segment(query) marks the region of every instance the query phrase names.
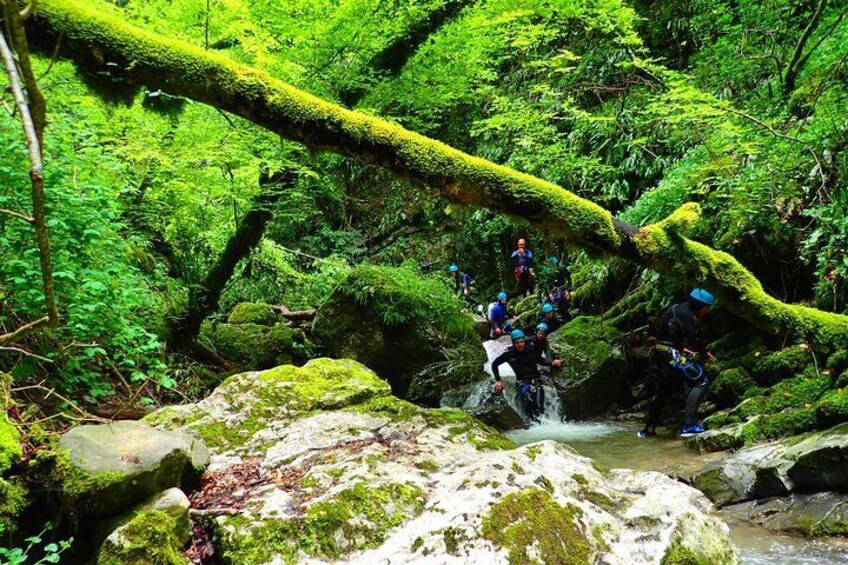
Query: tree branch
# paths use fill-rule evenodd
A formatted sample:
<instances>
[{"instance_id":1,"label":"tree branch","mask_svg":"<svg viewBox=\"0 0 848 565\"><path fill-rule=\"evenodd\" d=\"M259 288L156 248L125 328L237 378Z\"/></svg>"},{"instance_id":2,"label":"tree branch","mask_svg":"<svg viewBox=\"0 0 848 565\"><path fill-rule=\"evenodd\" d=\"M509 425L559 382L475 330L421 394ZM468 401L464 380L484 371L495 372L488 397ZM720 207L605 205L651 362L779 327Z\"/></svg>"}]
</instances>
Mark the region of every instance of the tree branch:
<instances>
[{"instance_id":1,"label":"tree branch","mask_svg":"<svg viewBox=\"0 0 848 565\"><path fill-rule=\"evenodd\" d=\"M827 0L819 0L814 13L798 41L784 73L783 87L786 94L795 89L795 82L802 65L800 63L802 59L804 49L812 34L818 26L819 23L827 4Z\"/></svg>"},{"instance_id":2,"label":"tree branch","mask_svg":"<svg viewBox=\"0 0 848 565\"><path fill-rule=\"evenodd\" d=\"M331 151L383 167L399 175L423 183L450 201L492 208L531 220L554 235L646 266L685 284L698 284L713 291L726 308L770 331L841 347L848 347L848 317L804 307L786 304L767 294L757 279L730 255L687 239L682 235L698 218L700 210L695 204L686 205L662 222L638 229L615 218L608 211L554 184L465 153L381 119L342 108L301 91L260 71L237 63L221 55L137 29L101 6L64 0L41 0L31 29L45 50L52 48L60 31L65 33L63 52L87 70L120 69L126 84L157 88L226 110L310 148Z\"/></svg>"}]
</instances>

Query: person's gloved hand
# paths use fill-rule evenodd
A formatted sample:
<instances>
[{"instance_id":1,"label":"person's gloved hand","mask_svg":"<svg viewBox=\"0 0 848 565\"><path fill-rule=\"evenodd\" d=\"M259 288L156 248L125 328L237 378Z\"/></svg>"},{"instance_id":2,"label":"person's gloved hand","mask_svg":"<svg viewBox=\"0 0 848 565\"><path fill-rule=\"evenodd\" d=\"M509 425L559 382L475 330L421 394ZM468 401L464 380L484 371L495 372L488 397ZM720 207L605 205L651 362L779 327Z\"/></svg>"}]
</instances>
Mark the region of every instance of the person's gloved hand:
<instances>
[{"instance_id":1,"label":"person's gloved hand","mask_svg":"<svg viewBox=\"0 0 848 565\"><path fill-rule=\"evenodd\" d=\"M556 359L552 361L552 366L556 368L561 368L562 366L562 360L560 359Z\"/></svg>"},{"instance_id":2,"label":"person's gloved hand","mask_svg":"<svg viewBox=\"0 0 848 565\"><path fill-rule=\"evenodd\" d=\"M502 393L504 386L502 379L495 382L494 390L494 394L498 394Z\"/></svg>"}]
</instances>

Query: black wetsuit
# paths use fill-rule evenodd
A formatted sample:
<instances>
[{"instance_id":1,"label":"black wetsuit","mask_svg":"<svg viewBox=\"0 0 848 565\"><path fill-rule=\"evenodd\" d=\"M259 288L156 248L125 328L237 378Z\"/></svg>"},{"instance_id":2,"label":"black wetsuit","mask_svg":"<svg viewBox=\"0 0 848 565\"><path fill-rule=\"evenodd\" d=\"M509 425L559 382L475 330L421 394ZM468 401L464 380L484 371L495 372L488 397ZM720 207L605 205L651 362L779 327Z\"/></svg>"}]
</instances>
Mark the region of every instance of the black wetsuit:
<instances>
[{"instance_id":1,"label":"black wetsuit","mask_svg":"<svg viewBox=\"0 0 848 565\"><path fill-rule=\"evenodd\" d=\"M699 354L699 363L704 361L708 353L706 346L701 339L695 320L691 301L670 306L663 315L658 328L656 360L660 367L660 372L657 383L657 393L650 406L647 424L648 429L654 429L659 422L664 408L672 394L684 383L689 387L684 417L684 426L693 424L696 420L698 406L709 382L706 375L695 381L688 380L681 371L671 366L672 354L668 348L682 352L686 349Z\"/></svg>"},{"instance_id":2,"label":"black wetsuit","mask_svg":"<svg viewBox=\"0 0 848 565\"><path fill-rule=\"evenodd\" d=\"M507 362L515 373L519 386L519 394L527 404L533 418L539 418L544 412L544 389L540 381L538 383L539 374L538 365L551 366L551 362L543 357L543 350L537 347L536 343L531 340L527 340L523 351L519 352L513 346L492 361L492 372L496 379L500 382L499 366Z\"/></svg>"},{"instance_id":3,"label":"black wetsuit","mask_svg":"<svg viewBox=\"0 0 848 565\"><path fill-rule=\"evenodd\" d=\"M548 327L547 333L550 334L558 330L563 324L562 320L558 316L555 311L550 319L546 318L544 314L541 314L538 319L538 323L545 323Z\"/></svg>"}]
</instances>

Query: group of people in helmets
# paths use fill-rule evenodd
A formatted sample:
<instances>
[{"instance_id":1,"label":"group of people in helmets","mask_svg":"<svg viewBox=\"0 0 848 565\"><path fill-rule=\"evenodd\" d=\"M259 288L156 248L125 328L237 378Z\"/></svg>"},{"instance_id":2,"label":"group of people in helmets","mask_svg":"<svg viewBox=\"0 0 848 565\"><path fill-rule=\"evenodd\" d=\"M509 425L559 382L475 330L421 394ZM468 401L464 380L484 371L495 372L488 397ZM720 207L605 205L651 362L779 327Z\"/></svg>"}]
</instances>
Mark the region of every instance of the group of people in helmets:
<instances>
[{"instance_id":1,"label":"group of people in helmets","mask_svg":"<svg viewBox=\"0 0 848 565\"><path fill-rule=\"evenodd\" d=\"M707 319L715 303L715 297L705 289L694 288L686 301L670 306L657 321L649 341L658 368L657 391L650 405L645 427L637 434L641 438L654 437L664 409L673 394L685 387L685 410L681 430L682 438L705 432L702 422L697 420L697 409L710 381L704 362L714 358L700 337L699 323ZM487 311L491 339L496 339L508 334L512 345L492 361L491 368L495 379L494 393L501 394L504 386L500 373L501 365L508 364L515 373L519 396L533 419L538 420L545 411L545 390L541 380L539 366L557 370L563 365L560 359L551 357L548 347L548 336L570 320L571 275L556 257L549 257L540 313L535 327L526 331L512 327L507 294L501 291ZM532 253L522 238L512 256L519 296L532 294L535 285ZM474 280L452 264L449 270L454 279L457 294L469 300Z\"/></svg>"}]
</instances>

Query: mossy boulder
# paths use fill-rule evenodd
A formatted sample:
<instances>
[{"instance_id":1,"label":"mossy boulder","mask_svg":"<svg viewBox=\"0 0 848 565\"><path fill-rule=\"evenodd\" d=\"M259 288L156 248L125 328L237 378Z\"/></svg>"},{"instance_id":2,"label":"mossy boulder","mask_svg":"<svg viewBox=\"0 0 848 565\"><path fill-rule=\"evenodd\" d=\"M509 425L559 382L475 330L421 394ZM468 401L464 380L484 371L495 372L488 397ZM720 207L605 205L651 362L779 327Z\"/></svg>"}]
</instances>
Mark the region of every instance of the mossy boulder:
<instances>
[{"instance_id":1,"label":"mossy boulder","mask_svg":"<svg viewBox=\"0 0 848 565\"><path fill-rule=\"evenodd\" d=\"M158 430L136 422L122 421L109 424L77 426L65 433L58 442L53 480L57 483L64 506L74 516L106 516L119 514L145 498L169 488L196 481L209 462L209 454L202 440L185 433Z\"/></svg>"},{"instance_id":2,"label":"mossy boulder","mask_svg":"<svg viewBox=\"0 0 848 565\"><path fill-rule=\"evenodd\" d=\"M848 490L848 424L843 424L832 429L807 435L787 448L784 456L794 462L788 470L787 474L799 491Z\"/></svg>"},{"instance_id":3,"label":"mossy boulder","mask_svg":"<svg viewBox=\"0 0 848 565\"><path fill-rule=\"evenodd\" d=\"M599 416L614 407L630 407L633 403L629 380L630 370L623 350L624 336L620 331L596 317L582 316L571 321L549 337L551 354L562 359L562 371L551 373L560 397L564 414L570 419L581 419Z\"/></svg>"},{"instance_id":4,"label":"mossy boulder","mask_svg":"<svg viewBox=\"0 0 848 565\"><path fill-rule=\"evenodd\" d=\"M721 407L734 406L744 398L746 392L757 384L745 368L738 367L724 370L719 373L708 390L710 397L716 400Z\"/></svg>"},{"instance_id":5,"label":"mossy boulder","mask_svg":"<svg viewBox=\"0 0 848 565\"><path fill-rule=\"evenodd\" d=\"M789 494L793 486L786 476L786 471L792 463L783 456L784 447L778 444L774 445L769 444L743 450L729 458L709 466L693 477L692 484L718 506L724 506L748 500Z\"/></svg>"},{"instance_id":6,"label":"mossy boulder","mask_svg":"<svg viewBox=\"0 0 848 565\"><path fill-rule=\"evenodd\" d=\"M595 558L600 562L659 562L672 536L688 519L703 524L705 537L724 547L726 563L738 562L726 527L713 515L711 505L695 490L660 474L628 471L603 472L565 446L550 441L520 447L458 409L425 409L394 397L388 384L359 362L349 360L316 359L299 368L290 366L232 376L199 403L161 409L146 419L150 424L211 438L212 462L202 488L193 498L198 508L229 509L206 523L222 561L250 565L273 563L335 563L452 562L497 563L512 555L512 563L537 553L553 559L568 555ZM229 483L239 490L236 502L230 489L219 488ZM651 544L627 542L651 538ZM696 552L693 540L682 544ZM503 524L503 536L495 535Z\"/></svg>"},{"instance_id":7,"label":"mossy boulder","mask_svg":"<svg viewBox=\"0 0 848 565\"><path fill-rule=\"evenodd\" d=\"M813 361L807 345L797 345L775 352L769 353L760 357L753 369L752 374L758 384L769 386L802 373L808 365L812 365Z\"/></svg>"},{"instance_id":8,"label":"mossy boulder","mask_svg":"<svg viewBox=\"0 0 848 565\"><path fill-rule=\"evenodd\" d=\"M97 523L93 533L94 542L99 548L111 536L115 541L115 533L128 524L141 513L151 511L158 511L166 514L169 518L168 524L172 526L172 533L180 546L184 546L191 538L192 524L189 516L190 502L186 495L178 488L173 487L156 494L136 505L129 511L119 516L105 519ZM113 542L113 546L120 545Z\"/></svg>"},{"instance_id":9,"label":"mossy boulder","mask_svg":"<svg viewBox=\"0 0 848 565\"><path fill-rule=\"evenodd\" d=\"M227 323L235 325L246 324L254 324L266 326L272 326L280 321L280 316L270 305L262 303L250 303L246 302L237 304L230 313L227 319Z\"/></svg>"},{"instance_id":10,"label":"mossy boulder","mask_svg":"<svg viewBox=\"0 0 848 565\"><path fill-rule=\"evenodd\" d=\"M396 396L430 406L438 406L440 394L476 378L485 359L474 317L461 311L461 305L442 282L426 278L412 266L396 268L363 265L352 270L320 308L313 323L313 334L318 337L326 350L334 357L355 359L373 370L390 384ZM415 387L411 386L418 375L420 381ZM424 370L435 364L429 372Z\"/></svg>"},{"instance_id":11,"label":"mossy boulder","mask_svg":"<svg viewBox=\"0 0 848 565\"><path fill-rule=\"evenodd\" d=\"M204 322L201 331L202 337L209 340L215 349L223 358L249 370L268 369L279 365L292 363L298 355L296 344L304 341L303 337L295 330L284 324L278 324L271 326L249 322L237 324L209 322Z\"/></svg>"},{"instance_id":12,"label":"mossy boulder","mask_svg":"<svg viewBox=\"0 0 848 565\"><path fill-rule=\"evenodd\" d=\"M172 516L162 510L147 510L138 513L125 525L120 527L106 539L97 558L97 565L190 565L190 561L181 551L187 540L181 539L175 532L180 530Z\"/></svg>"}]
</instances>

